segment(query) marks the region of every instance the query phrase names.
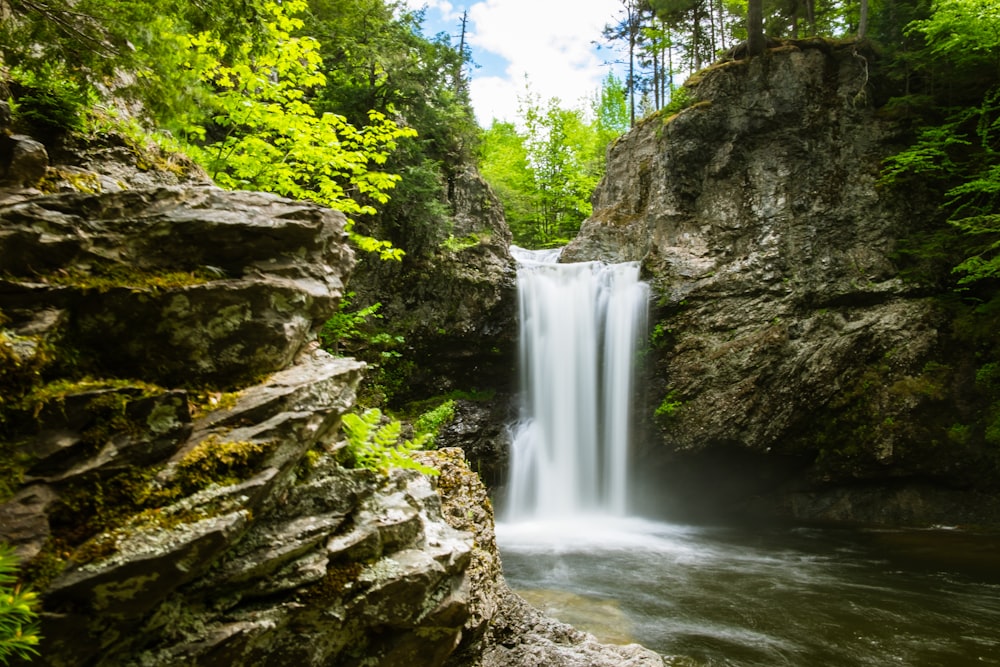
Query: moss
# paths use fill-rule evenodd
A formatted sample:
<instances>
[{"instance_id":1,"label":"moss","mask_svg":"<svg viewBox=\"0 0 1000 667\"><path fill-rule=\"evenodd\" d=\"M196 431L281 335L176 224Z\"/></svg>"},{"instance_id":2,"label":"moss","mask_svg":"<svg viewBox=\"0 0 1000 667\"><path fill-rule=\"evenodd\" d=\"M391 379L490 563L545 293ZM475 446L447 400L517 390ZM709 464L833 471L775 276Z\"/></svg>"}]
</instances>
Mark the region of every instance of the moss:
<instances>
[{"instance_id":1,"label":"moss","mask_svg":"<svg viewBox=\"0 0 1000 667\"><path fill-rule=\"evenodd\" d=\"M6 441L0 441L0 503L4 502L15 494L21 485L25 474L35 459L25 452L14 443Z\"/></svg>"},{"instance_id":2,"label":"moss","mask_svg":"<svg viewBox=\"0 0 1000 667\"><path fill-rule=\"evenodd\" d=\"M21 581L37 590L45 590L52 581L60 575L71 561L72 551L59 541L53 538L49 538L38 553L21 566Z\"/></svg>"},{"instance_id":3,"label":"moss","mask_svg":"<svg viewBox=\"0 0 1000 667\"><path fill-rule=\"evenodd\" d=\"M325 603L334 602L343 598L344 594L357 583L359 577L365 568L362 563L352 562L340 564L333 564L328 567L325 576L316 584L311 587L306 594L307 599Z\"/></svg>"},{"instance_id":4,"label":"moss","mask_svg":"<svg viewBox=\"0 0 1000 667\"><path fill-rule=\"evenodd\" d=\"M88 267L72 267L45 274L41 274L33 277L44 283L102 292L120 288L142 291L156 292L174 290L206 283L216 278L215 274L208 269L203 267L188 271L155 272L118 264L98 264Z\"/></svg>"},{"instance_id":5,"label":"moss","mask_svg":"<svg viewBox=\"0 0 1000 667\"><path fill-rule=\"evenodd\" d=\"M50 168L38 184L38 188L43 192L48 194L59 192L62 183L67 183L75 190L82 193L95 194L100 193L102 190L99 178L96 173L71 171L58 168Z\"/></svg>"},{"instance_id":6,"label":"moss","mask_svg":"<svg viewBox=\"0 0 1000 667\"><path fill-rule=\"evenodd\" d=\"M202 387L189 392L191 413L192 419L198 419L216 410L224 411L232 409L237 403L241 395L241 391L224 392Z\"/></svg>"},{"instance_id":7,"label":"moss","mask_svg":"<svg viewBox=\"0 0 1000 667\"><path fill-rule=\"evenodd\" d=\"M154 479L157 469L127 470L106 480L73 484L64 490L57 505L49 513L51 536L38 554L26 564L23 575L26 582L42 590L71 563L91 562L109 556L117 550L117 540L112 533L140 511L147 504L160 501L155 492Z\"/></svg>"},{"instance_id":8,"label":"moss","mask_svg":"<svg viewBox=\"0 0 1000 667\"><path fill-rule=\"evenodd\" d=\"M58 352L44 337L38 336L25 337L16 335L11 332L0 329L0 422L4 408L14 407L24 396L41 382L45 372L54 362Z\"/></svg>"},{"instance_id":9,"label":"moss","mask_svg":"<svg viewBox=\"0 0 1000 667\"><path fill-rule=\"evenodd\" d=\"M48 406L60 410L68 397L81 394L95 394L93 400L88 403L87 410L91 420L82 433L84 442L95 445L103 444L112 436L119 433L138 434L145 431L145 425L134 422L127 414L127 405L136 398L157 395L165 391L162 387L141 381L124 379L99 379L86 377L79 379L64 378L50 382L35 388L21 399L18 408L36 417Z\"/></svg>"},{"instance_id":10,"label":"moss","mask_svg":"<svg viewBox=\"0 0 1000 667\"><path fill-rule=\"evenodd\" d=\"M184 494L190 494L213 483L224 484L236 483L251 475L274 444L248 441L224 441L214 435L205 439L183 457L177 464L173 482Z\"/></svg>"},{"instance_id":11,"label":"moss","mask_svg":"<svg viewBox=\"0 0 1000 667\"><path fill-rule=\"evenodd\" d=\"M18 336L1 328L0 329L0 503L15 493L33 459L18 446L19 435L26 420L24 405L26 396L37 390L49 369L57 364L57 349L43 336ZM0 328L6 322L5 316L0 311Z\"/></svg>"},{"instance_id":12,"label":"moss","mask_svg":"<svg viewBox=\"0 0 1000 667\"><path fill-rule=\"evenodd\" d=\"M270 448L269 444L242 441L224 442L213 436L200 443L179 462L174 477L165 483L158 478L163 466L127 470L103 480L74 484L65 489L49 516L52 537L40 553L26 568L25 580L42 589L69 563L87 563L101 560L115 553L133 531L147 529L167 530L208 517L210 513L204 508L175 509L176 501L210 485L236 483L252 474Z\"/></svg>"}]
</instances>

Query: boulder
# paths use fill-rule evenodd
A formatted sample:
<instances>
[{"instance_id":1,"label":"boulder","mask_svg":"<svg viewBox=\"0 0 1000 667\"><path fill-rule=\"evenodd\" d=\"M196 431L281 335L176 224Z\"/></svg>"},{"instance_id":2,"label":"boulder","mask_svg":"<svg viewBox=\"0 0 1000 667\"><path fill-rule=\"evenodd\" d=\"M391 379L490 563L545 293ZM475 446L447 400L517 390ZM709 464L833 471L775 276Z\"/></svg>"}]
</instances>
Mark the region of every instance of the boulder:
<instances>
[{"instance_id":1,"label":"boulder","mask_svg":"<svg viewBox=\"0 0 1000 667\"><path fill-rule=\"evenodd\" d=\"M66 311L68 335L105 375L126 376L141 367L144 379L165 384L211 384L222 387L236 386L288 366L326 318L334 312L354 256L345 243L344 216L329 209L258 193L230 192L211 187L182 186L102 194L68 193L0 206L0 263L7 271L0 285L0 308L17 323L42 307Z\"/></svg>"},{"instance_id":2,"label":"boulder","mask_svg":"<svg viewBox=\"0 0 1000 667\"><path fill-rule=\"evenodd\" d=\"M37 185L45 175L49 162L48 154L43 144L25 135L14 134L10 135L0 131L0 186L31 187Z\"/></svg>"}]
</instances>

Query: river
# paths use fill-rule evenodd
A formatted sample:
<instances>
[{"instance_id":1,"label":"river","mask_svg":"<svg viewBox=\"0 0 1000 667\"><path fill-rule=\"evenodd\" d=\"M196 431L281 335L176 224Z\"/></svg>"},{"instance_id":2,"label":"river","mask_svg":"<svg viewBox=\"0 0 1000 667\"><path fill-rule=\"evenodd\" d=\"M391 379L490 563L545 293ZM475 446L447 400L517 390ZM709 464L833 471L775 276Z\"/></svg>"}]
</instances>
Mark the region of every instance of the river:
<instances>
[{"instance_id":1,"label":"river","mask_svg":"<svg viewBox=\"0 0 1000 667\"><path fill-rule=\"evenodd\" d=\"M557 264L558 252L511 249L519 264L521 412L512 429L510 480L496 532L508 584L551 615L614 643L638 642L665 655L688 656L671 664L713 667L886 667L962 667L1000 664L1000 538L953 530L913 531L859 531L773 526L688 526L644 520L629 516L630 477L627 464L633 433L628 422L635 385L633 365L644 338L649 291L639 278L639 264Z\"/></svg>"},{"instance_id":2,"label":"river","mask_svg":"<svg viewBox=\"0 0 1000 667\"><path fill-rule=\"evenodd\" d=\"M505 577L513 588L554 617L591 632L611 643L634 641L663 654L694 659L681 665L752 667L845 667L899 665L910 667L952 667L1000 665L1000 537L945 530L911 531L865 531L794 527L686 526L617 517L497 525Z\"/></svg>"}]
</instances>

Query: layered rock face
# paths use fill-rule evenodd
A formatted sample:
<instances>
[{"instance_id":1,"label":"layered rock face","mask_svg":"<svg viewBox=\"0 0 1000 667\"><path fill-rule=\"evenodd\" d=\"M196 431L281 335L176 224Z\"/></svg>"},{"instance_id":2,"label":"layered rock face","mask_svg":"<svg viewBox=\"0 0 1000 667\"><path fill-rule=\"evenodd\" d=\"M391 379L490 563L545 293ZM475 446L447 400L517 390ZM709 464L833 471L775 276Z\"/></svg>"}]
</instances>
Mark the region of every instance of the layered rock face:
<instances>
[{"instance_id":1,"label":"layered rock face","mask_svg":"<svg viewBox=\"0 0 1000 667\"><path fill-rule=\"evenodd\" d=\"M352 407L366 364L329 355L314 344L316 329L336 310L354 255L345 243L344 216L324 208L262 194L225 192L199 182L182 185L119 163L107 173L47 167L58 194L43 195L17 176L0 196L0 540L16 547L25 575L42 594L40 655L31 665L117 667L310 665L463 666L505 664L658 666L664 660L639 646L608 647L531 609L504 586L486 489L457 448L423 455L441 474L355 469L339 428L340 416ZM490 656L542 656L515 661ZM38 172L22 177L37 185Z\"/></svg>"},{"instance_id":2,"label":"layered rock face","mask_svg":"<svg viewBox=\"0 0 1000 667\"><path fill-rule=\"evenodd\" d=\"M443 445L461 447L490 486L499 483L506 469L509 436L503 426L511 421L511 394L516 377L517 300L515 263L510 255L511 233L504 218L502 205L486 182L470 167L457 173L449 185L449 225L413 244L401 262L382 262L372 256L362 257L348 287L358 294L359 303L382 303L380 325L405 337L405 366L398 374L405 379L396 388L396 404L448 394L456 397L456 418L438 438Z\"/></svg>"},{"instance_id":3,"label":"layered rock face","mask_svg":"<svg viewBox=\"0 0 1000 667\"><path fill-rule=\"evenodd\" d=\"M0 540L14 545L44 597L41 655L32 664L168 665L359 664L440 664L453 650L468 618L471 536L445 524L432 480L413 471L387 475L341 467L339 417L352 406L365 364L332 357L312 344L317 327L334 312L353 262L341 213L268 195L225 192L205 184L105 190L97 174L87 179L94 191L47 195L31 190L10 191L0 211L0 310L3 314L5 491L0 510ZM56 179L83 171L57 170Z\"/></svg>"},{"instance_id":4,"label":"layered rock face","mask_svg":"<svg viewBox=\"0 0 1000 667\"><path fill-rule=\"evenodd\" d=\"M932 210L918 192L899 194L878 186L880 162L897 148L902 136L895 124L881 118L873 98L874 55L854 45L811 40L788 43L754 59L721 63L698 75L690 90L697 102L676 115L649 117L610 149L607 174L594 196L594 214L561 260L641 261L660 298L654 308L651 354L656 358L643 417L652 423L642 466L659 487L673 487L679 507L693 508L712 502L743 504L756 495L763 511L800 517L900 523L997 519L996 502L945 501L949 486L977 486L976 472L986 455L979 446L948 438L948 428L971 410L961 396L970 381L963 361L947 348L948 319L921 285L902 280L894 255L899 240Z\"/></svg>"}]
</instances>

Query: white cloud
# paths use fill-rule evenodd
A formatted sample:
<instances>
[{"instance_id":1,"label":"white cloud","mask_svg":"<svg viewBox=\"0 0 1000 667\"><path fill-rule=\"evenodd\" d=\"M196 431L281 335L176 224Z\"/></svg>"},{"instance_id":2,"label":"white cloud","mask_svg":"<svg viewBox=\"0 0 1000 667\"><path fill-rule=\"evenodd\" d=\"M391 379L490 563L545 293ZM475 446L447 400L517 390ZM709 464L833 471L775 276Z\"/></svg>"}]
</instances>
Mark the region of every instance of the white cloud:
<instances>
[{"instance_id":1,"label":"white cloud","mask_svg":"<svg viewBox=\"0 0 1000 667\"><path fill-rule=\"evenodd\" d=\"M594 43L600 41L603 26L616 20L622 0L485 0L471 5L469 12L471 31L469 42L474 49L491 52L507 60L509 64L502 80L493 75L477 79L474 71L470 93L481 124L488 124L493 116L512 121L516 115L517 97L524 94L526 74L533 92L545 100L557 96L565 106L577 107L597 89L607 70L595 50Z\"/></svg>"},{"instance_id":2,"label":"white cloud","mask_svg":"<svg viewBox=\"0 0 1000 667\"><path fill-rule=\"evenodd\" d=\"M607 69L593 43L602 41L602 31L605 25L618 20L623 0L404 0L410 9L427 9L425 27L431 35L442 29L457 38L456 31L463 12L468 7L467 41L473 52L473 60L483 67L471 71L470 95L479 123L487 127L493 118L513 121L517 118L518 97L524 97L526 75L533 93L545 101L553 97L559 98L564 107L580 107L598 89Z\"/></svg>"},{"instance_id":3,"label":"white cloud","mask_svg":"<svg viewBox=\"0 0 1000 667\"><path fill-rule=\"evenodd\" d=\"M452 2L445 0L405 0L405 5L412 10L419 10L425 8L428 10L435 10L441 13L444 20L449 21L461 16L461 10L456 10Z\"/></svg>"},{"instance_id":4,"label":"white cloud","mask_svg":"<svg viewBox=\"0 0 1000 667\"><path fill-rule=\"evenodd\" d=\"M470 85L470 95L473 107L480 125L488 128L493 119L513 121L517 117L518 97L523 95L525 91L523 81L515 82L510 79L496 76L480 77L473 76Z\"/></svg>"}]
</instances>

